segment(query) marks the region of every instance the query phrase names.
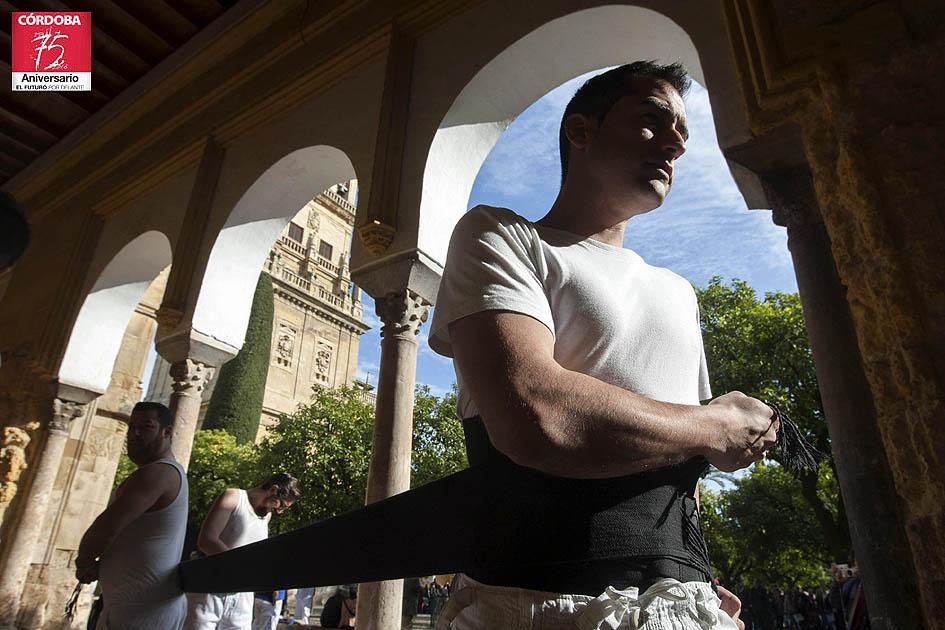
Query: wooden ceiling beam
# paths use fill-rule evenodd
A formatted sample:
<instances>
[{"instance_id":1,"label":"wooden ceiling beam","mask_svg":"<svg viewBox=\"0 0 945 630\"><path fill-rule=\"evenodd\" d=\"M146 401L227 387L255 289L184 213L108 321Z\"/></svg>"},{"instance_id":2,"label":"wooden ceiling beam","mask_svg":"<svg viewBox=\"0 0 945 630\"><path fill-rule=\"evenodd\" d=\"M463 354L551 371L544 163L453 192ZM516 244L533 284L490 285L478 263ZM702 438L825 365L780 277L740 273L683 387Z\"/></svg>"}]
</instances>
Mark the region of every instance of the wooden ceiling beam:
<instances>
[{"instance_id":1,"label":"wooden ceiling beam","mask_svg":"<svg viewBox=\"0 0 945 630\"><path fill-rule=\"evenodd\" d=\"M134 51L121 44L105 30L99 27L93 15L92 28L92 45L93 59L98 59L105 63L110 68L130 82L147 72L152 66ZM34 6L32 10L36 10L40 7L48 11L74 11L75 9L58 0L31 0Z\"/></svg>"},{"instance_id":2,"label":"wooden ceiling beam","mask_svg":"<svg viewBox=\"0 0 945 630\"><path fill-rule=\"evenodd\" d=\"M0 127L0 152L7 153L12 155L27 164L40 155L41 151L31 145L27 144L8 134L9 129L6 127Z\"/></svg>"},{"instance_id":3,"label":"wooden ceiling beam","mask_svg":"<svg viewBox=\"0 0 945 630\"><path fill-rule=\"evenodd\" d=\"M70 126L59 123L42 114L38 109L30 108L23 105L11 98L12 94L0 93L0 108L23 123L52 135L58 140L66 135L70 129ZM43 92L32 92L27 96L40 96Z\"/></svg>"},{"instance_id":4,"label":"wooden ceiling beam","mask_svg":"<svg viewBox=\"0 0 945 630\"><path fill-rule=\"evenodd\" d=\"M24 168L27 164L18 160L4 150L0 149L0 169L7 171L11 171L14 173L18 172Z\"/></svg>"},{"instance_id":5,"label":"wooden ceiling beam","mask_svg":"<svg viewBox=\"0 0 945 630\"><path fill-rule=\"evenodd\" d=\"M221 3L214 0L168 0L168 4L180 14L192 22L200 28L205 27L222 14L227 9Z\"/></svg>"},{"instance_id":6,"label":"wooden ceiling beam","mask_svg":"<svg viewBox=\"0 0 945 630\"><path fill-rule=\"evenodd\" d=\"M176 48L160 35L138 20L125 9L111 0L69 0L69 4L81 10L91 11L93 15L93 24L107 33L116 41L129 50L133 50L147 63L154 66L173 52Z\"/></svg>"},{"instance_id":7,"label":"wooden ceiling beam","mask_svg":"<svg viewBox=\"0 0 945 630\"><path fill-rule=\"evenodd\" d=\"M57 136L45 129L37 127L28 121L23 120L11 112L6 111L0 106L0 124L5 134L34 149L41 153L58 140Z\"/></svg>"},{"instance_id":8,"label":"wooden ceiling beam","mask_svg":"<svg viewBox=\"0 0 945 630\"><path fill-rule=\"evenodd\" d=\"M199 27L176 11L163 0L150 0L152 1L129 4L126 9L134 18L154 31L160 33L162 37L171 43L175 48L181 46L199 31Z\"/></svg>"}]
</instances>

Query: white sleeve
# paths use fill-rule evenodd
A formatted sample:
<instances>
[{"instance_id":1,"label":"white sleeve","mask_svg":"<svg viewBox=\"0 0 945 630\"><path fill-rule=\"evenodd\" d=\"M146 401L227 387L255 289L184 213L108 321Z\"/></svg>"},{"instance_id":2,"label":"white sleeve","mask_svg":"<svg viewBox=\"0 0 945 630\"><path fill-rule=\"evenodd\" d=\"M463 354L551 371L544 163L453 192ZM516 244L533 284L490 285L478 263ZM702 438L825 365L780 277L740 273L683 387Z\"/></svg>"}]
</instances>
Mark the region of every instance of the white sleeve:
<instances>
[{"instance_id":1,"label":"white sleeve","mask_svg":"<svg viewBox=\"0 0 945 630\"><path fill-rule=\"evenodd\" d=\"M431 349L447 357L453 357L448 328L449 324L474 313L492 310L512 311L530 316L541 322L554 334L554 325L549 302L542 281L546 274L540 240L525 220L507 211L480 206L466 213L456 225L451 238L444 271L435 305L429 338Z\"/></svg>"},{"instance_id":2,"label":"white sleeve","mask_svg":"<svg viewBox=\"0 0 945 630\"><path fill-rule=\"evenodd\" d=\"M698 299L696 299L696 307L700 354L700 362L698 380L698 400L703 401L710 400L712 396L703 339L702 335L701 320L701 310L698 303Z\"/></svg>"}]
</instances>

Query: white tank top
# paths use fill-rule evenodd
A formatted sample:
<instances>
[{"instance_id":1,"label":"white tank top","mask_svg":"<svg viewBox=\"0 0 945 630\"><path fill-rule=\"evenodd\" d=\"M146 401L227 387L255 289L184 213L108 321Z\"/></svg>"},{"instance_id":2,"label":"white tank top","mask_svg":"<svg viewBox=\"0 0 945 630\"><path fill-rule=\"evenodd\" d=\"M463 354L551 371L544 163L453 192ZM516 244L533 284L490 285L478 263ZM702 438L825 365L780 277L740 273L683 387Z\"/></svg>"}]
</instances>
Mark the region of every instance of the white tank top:
<instances>
[{"instance_id":1,"label":"white tank top","mask_svg":"<svg viewBox=\"0 0 945 630\"><path fill-rule=\"evenodd\" d=\"M263 517L257 516L250 503L247 490L239 489L239 503L234 510L220 535L220 540L230 549L239 547L266 539L268 535L268 525L270 518L270 513Z\"/></svg>"},{"instance_id":2,"label":"white tank top","mask_svg":"<svg viewBox=\"0 0 945 630\"><path fill-rule=\"evenodd\" d=\"M108 544L100 559L99 580L108 607L146 607L168 605L173 606L177 598L183 597L177 575L177 568L182 556L187 519L189 491L186 474L179 463L169 458L162 458L148 465L170 465L177 471L180 477L180 488L174 500L164 508L142 514L125 528Z\"/></svg>"}]
</instances>

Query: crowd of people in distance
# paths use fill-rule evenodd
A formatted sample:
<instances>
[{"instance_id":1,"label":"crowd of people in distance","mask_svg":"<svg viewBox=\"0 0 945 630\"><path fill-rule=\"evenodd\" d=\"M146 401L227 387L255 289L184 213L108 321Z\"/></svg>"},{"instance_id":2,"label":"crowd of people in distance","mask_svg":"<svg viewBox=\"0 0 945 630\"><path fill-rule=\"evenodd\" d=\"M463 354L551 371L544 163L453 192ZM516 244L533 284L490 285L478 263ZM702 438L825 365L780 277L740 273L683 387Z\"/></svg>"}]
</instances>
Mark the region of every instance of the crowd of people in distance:
<instances>
[{"instance_id":1,"label":"crowd of people in distance","mask_svg":"<svg viewBox=\"0 0 945 630\"><path fill-rule=\"evenodd\" d=\"M742 602L741 620L745 623L745 630L866 630L870 628L861 581L856 565L834 564L831 568L831 580L829 586L814 590L795 589L786 591L759 586L749 587L736 587L732 589Z\"/></svg>"}]
</instances>

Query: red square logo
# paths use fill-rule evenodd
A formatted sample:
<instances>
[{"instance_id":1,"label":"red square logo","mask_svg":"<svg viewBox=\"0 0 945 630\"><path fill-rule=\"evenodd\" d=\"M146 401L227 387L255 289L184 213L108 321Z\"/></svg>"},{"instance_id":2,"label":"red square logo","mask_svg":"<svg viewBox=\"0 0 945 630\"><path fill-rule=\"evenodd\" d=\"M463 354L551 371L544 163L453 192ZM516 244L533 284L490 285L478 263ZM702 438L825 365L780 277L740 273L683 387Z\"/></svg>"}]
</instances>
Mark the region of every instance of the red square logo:
<instances>
[{"instance_id":1,"label":"red square logo","mask_svg":"<svg viewBox=\"0 0 945 630\"><path fill-rule=\"evenodd\" d=\"M17 91L91 91L91 12L13 12L12 17L12 90Z\"/></svg>"}]
</instances>

